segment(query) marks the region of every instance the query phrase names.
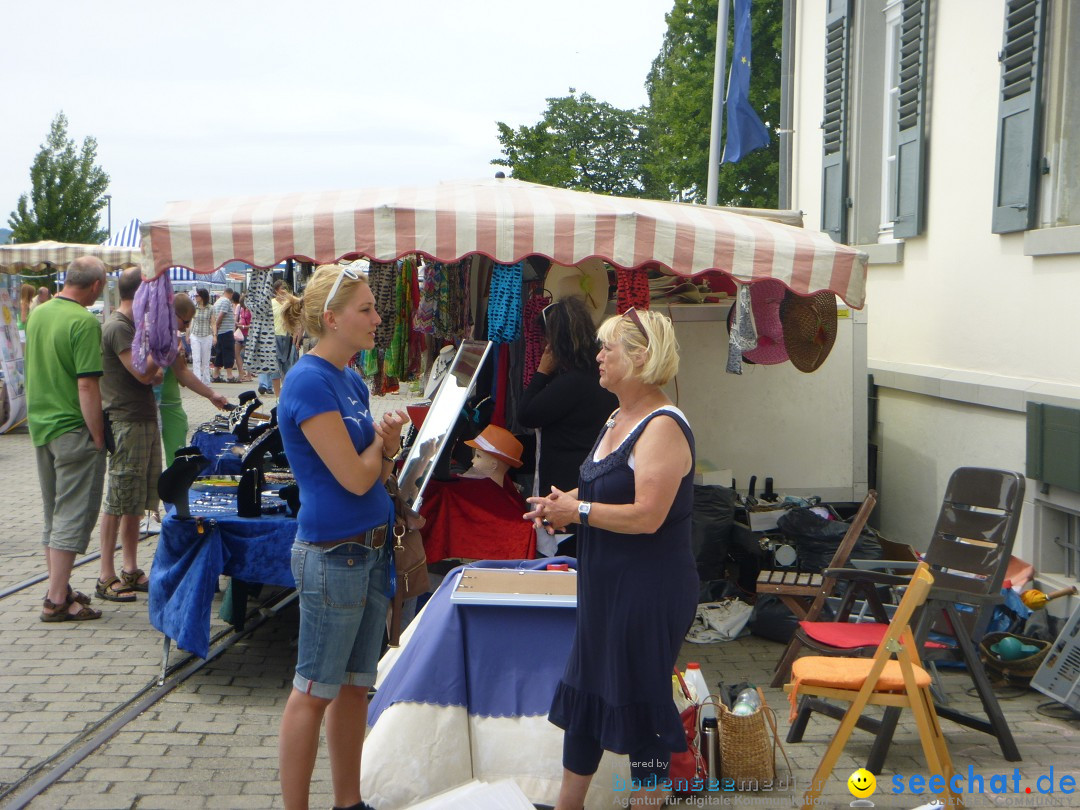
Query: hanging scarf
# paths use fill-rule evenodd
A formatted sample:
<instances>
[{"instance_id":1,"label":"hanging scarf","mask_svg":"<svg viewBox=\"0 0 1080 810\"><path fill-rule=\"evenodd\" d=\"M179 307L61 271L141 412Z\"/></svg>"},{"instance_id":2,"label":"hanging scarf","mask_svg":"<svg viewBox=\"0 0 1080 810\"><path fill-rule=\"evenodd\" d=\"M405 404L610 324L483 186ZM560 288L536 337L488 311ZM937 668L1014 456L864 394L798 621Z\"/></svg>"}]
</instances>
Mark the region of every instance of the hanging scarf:
<instances>
[{"instance_id":1,"label":"hanging scarf","mask_svg":"<svg viewBox=\"0 0 1080 810\"><path fill-rule=\"evenodd\" d=\"M177 322L172 303L173 293L168 273L149 281L144 280L137 290L133 303L133 319L135 323L135 334L132 347L132 364L141 373L145 373L147 366L147 358L151 356L161 370L170 367L176 359L178 351Z\"/></svg>"},{"instance_id":2,"label":"hanging scarf","mask_svg":"<svg viewBox=\"0 0 1080 810\"><path fill-rule=\"evenodd\" d=\"M551 299L542 293L531 297L525 302L523 309L523 331L525 342L523 377L523 385L528 386L539 364L546 346L546 340L543 326L540 315L543 309L551 303Z\"/></svg>"},{"instance_id":3,"label":"hanging scarf","mask_svg":"<svg viewBox=\"0 0 1080 810\"><path fill-rule=\"evenodd\" d=\"M621 314L630 308L649 309L650 303L650 295L647 272L643 269L631 269L616 268L617 288L617 313Z\"/></svg>"},{"instance_id":4,"label":"hanging scarf","mask_svg":"<svg viewBox=\"0 0 1080 810\"><path fill-rule=\"evenodd\" d=\"M509 343L521 337L522 321L522 308L521 295L523 262L518 262L510 265L494 264L491 277L487 312L488 328L488 339L496 343Z\"/></svg>"},{"instance_id":5,"label":"hanging scarf","mask_svg":"<svg viewBox=\"0 0 1080 810\"><path fill-rule=\"evenodd\" d=\"M375 299L376 310L383 319L376 329L375 338L375 347L381 349L388 348L393 337L397 321L397 309L395 305L395 295L398 271L395 262L385 263L371 262L369 272L369 284Z\"/></svg>"},{"instance_id":6,"label":"hanging scarf","mask_svg":"<svg viewBox=\"0 0 1080 810\"><path fill-rule=\"evenodd\" d=\"M734 305L734 313L729 331L728 361L726 367L726 373L742 374L742 357L744 352L749 351L757 347L758 341L756 327L754 322L749 285L741 284L738 289L736 301Z\"/></svg>"}]
</instances>

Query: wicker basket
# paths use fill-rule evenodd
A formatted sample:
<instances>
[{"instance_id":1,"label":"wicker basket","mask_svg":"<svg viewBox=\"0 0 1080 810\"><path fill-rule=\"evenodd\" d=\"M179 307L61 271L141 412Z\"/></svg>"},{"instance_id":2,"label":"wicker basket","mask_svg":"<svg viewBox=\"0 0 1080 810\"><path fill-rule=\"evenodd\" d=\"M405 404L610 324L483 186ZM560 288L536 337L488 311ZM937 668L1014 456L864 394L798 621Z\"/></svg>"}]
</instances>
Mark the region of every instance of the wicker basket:
<instances>
[{"instance_id":1,"label":"wicker basket","mask_svg":"<svg viewBox=\"0 0 1080 810\"><path fill-rule=\"evenodd\" d=\"M979 645L980 658L992 679L1010 685L1027 685L1035 675L1051 646L1050 642L1003 632L996 632L985 635ZM1022 658L1011 660L1004 660L992 651L991 647L1008 636L1013 636L1025 644L1037 646L1037 651Z\"/></svg>"},{"instance_id":2,"label":"wicker basket","mask_svg":"<svg viewBox=\"0 0 1080 810\"><path fill-rule=\"evenodd\" d=\"M760 709L750 715L734 715L726 706L718 705L720 733L721 761L721 779L733 780L735 790L754 790L775 778L775 754L777 742L774 720L766 722L772 711L767 705L763 694L759 687Z\"/></svg>"}]
</instances>

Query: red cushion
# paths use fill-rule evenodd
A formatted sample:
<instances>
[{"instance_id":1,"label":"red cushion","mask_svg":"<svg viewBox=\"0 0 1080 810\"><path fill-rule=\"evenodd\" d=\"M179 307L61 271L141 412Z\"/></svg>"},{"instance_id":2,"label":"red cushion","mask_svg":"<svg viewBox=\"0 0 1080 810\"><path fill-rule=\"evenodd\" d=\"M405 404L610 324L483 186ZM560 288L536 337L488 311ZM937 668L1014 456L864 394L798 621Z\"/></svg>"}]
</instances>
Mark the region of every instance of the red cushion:
<instances>
[{"instance_id":1,"label":"red cushion","mask_svg":"<svg viewBox=\"0 0 1080 810\"><path fill-rule=\"evenodd\" d=\"M800 621L800 625L808 637L816 642L840 649L854 649L864 647L878 647L887 629L887 625L873 622L820 622ZM925 647L930 648L943 648L947 645L927 640Z\"/></svg>"}]
</instances>

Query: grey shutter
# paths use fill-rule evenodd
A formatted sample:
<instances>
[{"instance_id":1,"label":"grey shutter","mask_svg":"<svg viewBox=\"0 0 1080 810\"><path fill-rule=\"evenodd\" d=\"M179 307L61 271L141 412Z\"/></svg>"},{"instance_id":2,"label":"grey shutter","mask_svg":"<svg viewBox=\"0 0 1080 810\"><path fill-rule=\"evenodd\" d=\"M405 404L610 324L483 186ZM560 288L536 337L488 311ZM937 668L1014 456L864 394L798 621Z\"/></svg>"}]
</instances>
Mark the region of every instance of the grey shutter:
<instances>
[{"instance_id":1,"label":"grey shutter","mask_svg":"<svg viewBox=\"0 0 1080 810\"><path fill-rule=\"evenodd\" d=\"M1036 224L1036 198L1038 183L1038 151L1040 147L1042 63L1045 37L1046 0L1007 0L1003 45L999 58L1002 65L1002 78L1000 88L992 232L1005 233L1029 229Z\"/></svg>"},{"instance_id":2,"label":"grey shutter","mask_svg":"<svg viewBox=\"0 0 1080 810\"><path fill-rule=\"evenodd\" d=\"M826 15L825 78L823 134L822 197L822 229L836 242L845 243L847 236L847 126L849 61L850 57L848 24L850 0L828 0Z\"/></svg>"},{"instance_id":3,"label":"grey shutter","mask_svg":"<svg viewBox=\"0 0 1080 810\"><path fill-rule=\"evenodd\" d=\"M898 109L896 119L896 217L894 225L894 237L913 237L923 232L925 217L925 184L926 168L924 131L929 17L929 0L904 0L900 23Z\"/></svg>"}]
</instances>

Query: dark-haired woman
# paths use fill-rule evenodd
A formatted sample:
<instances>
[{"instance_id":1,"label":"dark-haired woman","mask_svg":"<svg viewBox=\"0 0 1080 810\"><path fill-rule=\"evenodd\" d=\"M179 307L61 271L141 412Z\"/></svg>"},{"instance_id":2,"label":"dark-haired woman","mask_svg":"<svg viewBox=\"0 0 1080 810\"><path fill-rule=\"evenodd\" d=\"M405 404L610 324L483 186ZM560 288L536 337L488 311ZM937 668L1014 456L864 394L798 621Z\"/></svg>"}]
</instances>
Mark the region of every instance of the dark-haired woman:
<instances>
[{"instance_id":1,"label":"dark-haired woman","mask_svg":"<svg viewBox=\"0 0 1080 810\"><path fill-rule=\"evenodd\" d=\"M534 494L547 496L553 486L565 492L576 487L580 468L606 419L619 404L615 395L600 386L596 355L598 347L595 325L583 298L572 295L549 305L541 314L547 345L537 370L522 396L518 411L518 421L525 427L539 429L537 448L539 459L538 487ZM559 544L558 553L576 556L576 545L573 536ZM570 527L571 534L577 527Z\"/></svg>"},{"instance_id":2,"label":"dark-haired woman","mask_svg":"<svg viewBox=\"0 0 1080 810\"><path fill-rule=\"evenodd\" d=\"M209 291L205 288L196 288L194 301L197 306L190 327L190 341L192 353L192 365L197 378L206 385L210 385L210 361L214 334L212 323L212 315L213 311Z\"/></svg>"}]
</instances>

